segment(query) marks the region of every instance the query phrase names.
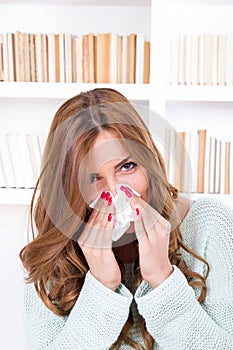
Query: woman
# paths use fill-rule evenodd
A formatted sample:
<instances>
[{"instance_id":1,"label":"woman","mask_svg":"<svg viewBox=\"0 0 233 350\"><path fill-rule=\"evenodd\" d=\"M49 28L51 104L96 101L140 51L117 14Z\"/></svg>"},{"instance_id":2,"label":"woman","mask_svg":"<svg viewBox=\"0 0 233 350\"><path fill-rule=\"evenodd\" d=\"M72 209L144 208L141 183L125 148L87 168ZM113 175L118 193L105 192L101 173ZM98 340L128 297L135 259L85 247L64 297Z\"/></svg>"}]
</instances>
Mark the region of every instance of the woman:
<instances>
[{"instance_id":1,"label":"woman","mask_svg":"<svg viewBox=\"0 0 233 350\"><path fill-rule=\"evenodd\" d=\"M34 197L31 206L31 214L36 226L36 233L32 242L22 249L20 257L28 273L25 291L25 310L29 349L63 349L68 350L105 349L163 349L168 350L181 349L233 349L233 238L233 212L219 201L204 198L192 203L179 196L178 190L168 182L163 160L145 124L128 100L116 90L100 88L80 94L65 102L58 110L53 120L44 151L41 174L36 187L40 190L36 205L33 210ZM133 219L126 233L113 243L114 220L118 215L114 201L118 192L123 188L133 214ZM89 205L95 198L97 202L93 209Z\"/></svg>"}]
</instances>

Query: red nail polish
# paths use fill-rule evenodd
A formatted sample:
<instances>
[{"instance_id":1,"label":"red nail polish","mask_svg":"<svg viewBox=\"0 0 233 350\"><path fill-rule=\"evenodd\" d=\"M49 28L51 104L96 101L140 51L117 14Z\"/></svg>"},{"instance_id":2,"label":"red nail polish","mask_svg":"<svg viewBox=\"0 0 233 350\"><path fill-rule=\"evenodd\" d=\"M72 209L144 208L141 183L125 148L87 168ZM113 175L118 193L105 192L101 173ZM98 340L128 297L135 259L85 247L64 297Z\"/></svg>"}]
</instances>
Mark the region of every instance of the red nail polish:
<instances>
[{"instance_id":1,"label":"red nail polish","mask_svg":"<svg viewBox=\"0 0 233 350\"><path fill-rule=\"evenodd\" d=\"M112 214L110 212L108 216L108 221L110 222L112 219Z\"/></svg>"},{"instance_id":2,"label":"red nail polish","mask_svg":"<svg viewBox=\"0 0 233 350\"><path fill-rule=\"evenodd\" d=\"M101 194L101 198L104 199L105 199L106 195L106 194L104 190Z\"/></svg>"},{"instance_id":3,"label":"red nail polish","mask_svg":"<svg viewBox=\"0 0 233 350\"><path fill-rule=\"evenodd\" d=\"M139 215L139 208L136 208L136 214Z\"/></svg>"},{"instance_id":4,"label":"red nail polish","mask_svg":"<svg viewBox=\"0 0 233 350\"><path fill-rule=\"evenodd\" d=\"M105 198L107 201L111 198L111 196L109 192L107 192Z\"/></svg>"},{"instance_id":5,"label":"red nail polish","mask_svg":"<svg viewBox=\"0 0 233 350\"><path fill-rule=\"evenodd\" d=\"M112 197L111 197L108 202L108 205L111 206L112 204Z\"/></svg>"},{"instance_id":6,"label":"red nail polish","mask_svg":"<svg viewBox=\"0 0 233 350\"><path fill-rule=\"evenodd\" d=\"M132 192L130 188L128 187L126 187L122 185L120 188L120 191L121 189L124 193L125 191L126 196L129 198L133 197L132 196Z\"/></svg>"}]
</instances>

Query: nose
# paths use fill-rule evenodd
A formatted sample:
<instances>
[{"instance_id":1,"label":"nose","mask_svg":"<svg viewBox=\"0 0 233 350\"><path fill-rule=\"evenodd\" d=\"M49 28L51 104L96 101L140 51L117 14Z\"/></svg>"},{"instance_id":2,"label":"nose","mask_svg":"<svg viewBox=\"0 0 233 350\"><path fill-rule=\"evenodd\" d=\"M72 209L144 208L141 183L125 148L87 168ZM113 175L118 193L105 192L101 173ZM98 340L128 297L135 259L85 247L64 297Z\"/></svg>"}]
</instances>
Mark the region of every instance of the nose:
<instances>
[{"instance_id":1,"label":"nose","mask_svg":"<svg viewBox=\"0 0 233 350\"><path fill-rule=\"evenodd\" d=\"M115 177L108 177L105 182L105 188L104 190L110 191L113 195L114 197L116 194L116 189L117 181Z\"/></svg>"}]
</instances>

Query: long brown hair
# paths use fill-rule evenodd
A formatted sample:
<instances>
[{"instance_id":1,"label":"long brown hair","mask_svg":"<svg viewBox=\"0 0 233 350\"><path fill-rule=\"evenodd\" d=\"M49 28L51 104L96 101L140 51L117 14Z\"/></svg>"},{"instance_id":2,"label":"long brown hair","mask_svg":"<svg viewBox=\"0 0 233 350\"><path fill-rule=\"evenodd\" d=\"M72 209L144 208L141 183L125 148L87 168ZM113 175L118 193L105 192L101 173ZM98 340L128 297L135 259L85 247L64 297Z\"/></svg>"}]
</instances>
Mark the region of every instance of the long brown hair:
<instances>
[{"instance_id":1,"label":"long brown hair","mask_svg":"<svg viewBox=\"0 0 233 350\"><path fill-rule=\"evenodd\" d=\"M178 266L186 277L190 286L200 288L199 302L203 302L206 295L206 280L209 269L208 263L185 245L179 229L176 203L179 194L178 189L168 182L164 162L158 149L155 145L148 129L136 110L128 100L116 90L105 88L98 88L75 96L63 103L54 116L45 146L42 162L41 173L37 182L31 203L30 212L33 240L21 250L20 257L28 273L27 283L33 282L38 293L45 305L56 314L60 316L68 315L75 303L82 288L86 274L89 268L86 259L75 238L88 220L91 211L83 197L80 188L79 170L82 161L101 130L106 129L116 133L121 140L126 139L128 148L137 160L147 171L150 196L147 201L166 219L172 221L172 227L169 246L169 258L171 263ZM123 341L137 350L142 347L128 336L133 320L131 312L116 342L112 345L111 349L119 349ZM186 264L182 257L181 248L207 265L207 273L204 277L188 269ZM140 326L146 349L150 350L154 349L155 341L146 329L145 320L140 315ZM134 265L135 274L135 280L138 286L142 280L138 256ZM114 253L122 273L122 281L124 278L124 265L113 248ZM36 194L39 190L39 195L35 203Z\"/></svg>"}]
</instances>

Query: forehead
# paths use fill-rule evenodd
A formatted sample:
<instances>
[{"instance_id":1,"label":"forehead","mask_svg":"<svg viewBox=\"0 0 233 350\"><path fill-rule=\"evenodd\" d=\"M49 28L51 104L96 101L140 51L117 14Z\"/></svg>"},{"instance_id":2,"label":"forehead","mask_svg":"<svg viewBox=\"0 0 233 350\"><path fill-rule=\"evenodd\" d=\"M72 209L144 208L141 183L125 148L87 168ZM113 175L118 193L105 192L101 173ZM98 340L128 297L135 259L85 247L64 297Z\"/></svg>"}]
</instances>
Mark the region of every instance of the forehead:
<instances>
[{"instance_id":1,"label":"forehead","mask_svg":"<svg viewBox=\"0 0 233 350\"><path fill-rule=\"evenodd\" d=\"M117 135L111 132L107 131L102 131L97 137L94 142L87 156L88 164L91 169L95 171L105 164L109 162L116 162L128 156L128 153L123 146L122 141Z\"/></svg>"}]
</instances>

